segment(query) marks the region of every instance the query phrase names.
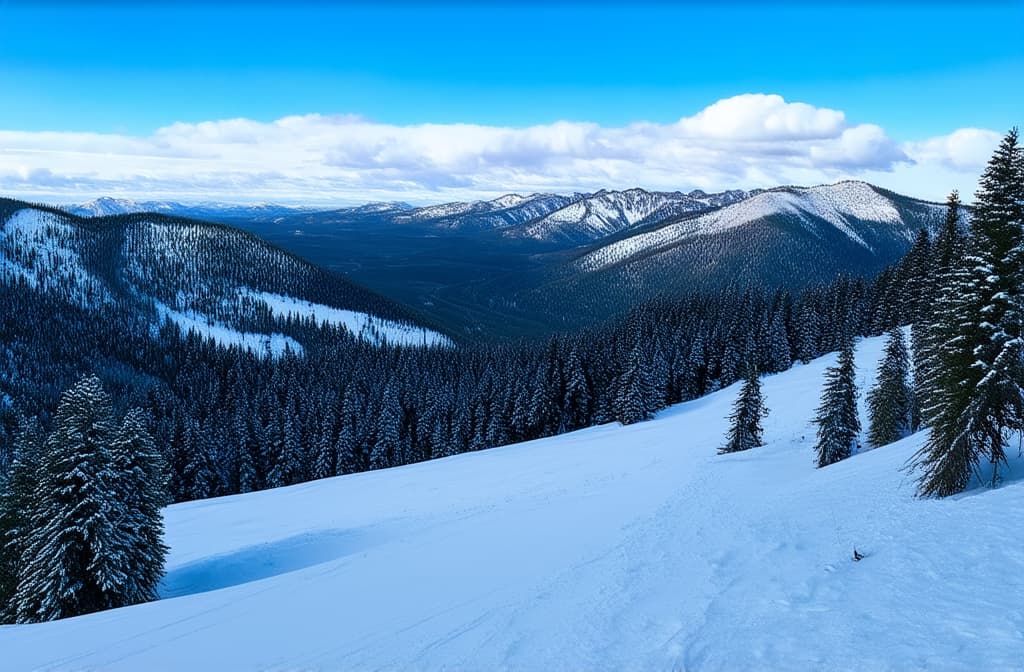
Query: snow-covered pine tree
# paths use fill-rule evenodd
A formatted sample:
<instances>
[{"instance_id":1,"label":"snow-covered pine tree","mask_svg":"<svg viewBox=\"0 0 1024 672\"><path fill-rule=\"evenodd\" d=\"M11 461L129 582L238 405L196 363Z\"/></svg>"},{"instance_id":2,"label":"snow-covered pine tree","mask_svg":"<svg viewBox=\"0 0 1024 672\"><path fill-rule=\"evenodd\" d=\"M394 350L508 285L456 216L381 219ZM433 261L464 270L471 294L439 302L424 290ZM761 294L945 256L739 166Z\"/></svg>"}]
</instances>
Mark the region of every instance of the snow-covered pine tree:
<instances>
[{"instance_id":1,"label":"snow-covered pine tree","mask_svg":"<svg viewBox=\"0 0 1024 672\"><path fill-rule=\"evenodd\" d=\"M402 411L394 384L389 382L384 391L379 414L377 420L375 439L370 458L370 469L379 469L397 466L400 448L400 439Z\"/></svg>"},{"instance_id":2,"label":"snow-covered pine tree","mask_svg":"<svg viewBox=\"0 0 1024 672\"><path fill-rule=\"evenodd\" d=\"M764 404L761 389L760 380L756 367L748 364L747 375L739 391L739 395L734 403L733 411L729 417L730 425L725 445L719 449L719 454L736 452L749 449L763 445L761 420L769 411Z\"/></svg>"},{"instance_id":3,"label":"snow-covered pine tree","mask_svg":"<svg viewBox=\"0 0 1024 672\"><path fill-rule=\"evenodd\" d=\"M26 623L51 620L88 613L119 605L117 598L127 580L125 558L120 554L126 544L117 522L124 514L115 489L110 444L114 429L111 401L94 375L83 379L62 395L54 420L54 429L46 441L37 472L39 476L31 518L33 532L26 545L15 599L18 623Z\"/></svg>"},{"instance_id":4,"label":"snow-covered pine tree","mask_svg":"<svg viewBox=\"0 0 1024 672\"><path fill-rule=\"evenodd\" d=\"M647 407L650 402L651 388L647 376L647 372L641 344L637 342L630 355L626 370L622 373L617 382L617 389L613 404L615 419L625 425L631 424L649 419L651 414Z\"/></svg>"},{"instance_id":5,"label":"snow-covered pine tree","mask_svg":"<svg viewBox=\"0 0 1024 672\"><path fill-rule=\"evenodd\" d=\"M25 545L32 532L30 513L33 508L39 458L43 448L43 437L36 418L21 421L15 438L9 471L0 475L0 623L14 622L16 616L14 596L22 566Z\"/></svg>"},{"instance_id":6,"label":"snow-covered pine tree","mask_svg":"<svg viewBox=\"0 0 1024 672\"><path fill-rule=\"evenodd\" d=\"M942 295L945 287L957 282L955 275L959 270L964 250L959 223L961 205L958 192L954 190L947 199L945 221L932 247L932 256L929 266L929 279L926 291L928 299L919 315L919 319L912 324L911 341L914 368L914 403L912 427L915 431L920 424L929 425L931 420L923 410L933 406L932 396L936 375L936 357L942 342Z\"/></svg>"},{"instance_id":7,"label":"snow-covered pine tree","mask_svg":"<svg viewBox=\"0 0 1024 672\"><path fill-rule=\"evenodd\" d=\"M854 343L852 339L847 339L839 354L837 365L826 370L822 397L814 421L817 426L817 442L815 448L818 468L823 467L849 457L856 442L860 429L859 418L857 412L857 391L855 377Z\"/></svg>"},{"instance_id":8,"label":"snow-covered pine tree","mask_svg":"<svg viewBox=\"0 0 1024 672\"><path fill-rule=\"evenodd\" d=\"M971 224L971 249L962 272L946 283L941 301L942 318L937 328L940 345L936 357L936 374L930 404L924 413L933 426L928 441L915 456L914 463L920 472L919 496L946 496L963 491L982 459L987 458L992 465L993 483L997 481L999 464L1005 462L1005 431L1020 430L1024 421L1021 321L1022 279L1022 227L1024 223L1024 161L1015 128L1000 143L982 176Z\"/></svg>"},{"instance_id":9,"label":"snow-covered pine tree","mask_svg":"<svg viewBox=\"0 0 1024 672\"><path fill-rule=\"evenodd\" d=\"M879 367L877 383L867 394L867 401L869 418L868 441L873 446L883 446L898 440L907 435L911 429L912 391L909 382L909 358L904 337L901 328L894 328L889 332L884 351L884 357Z\"/></svg>"},{"instance_id":10,"label":"snow-covered pine tree","mask_svg":"<svg viewBox=\"0 0 1024 672\"><path fill-rule=\"evenodd\" d=\"M591 417L591 395L589 382L577 351L574 347L569 354L565 369L566 380L562 414L566 419L565 429L569 431L587 426Z\"/></svg>"},{"instance_id":11,"label":"snow-covered pine tree","mask_svg":"<svg viewBox=\"0 0 1024 672\"><path fill-rule=\"evenodd\" d=\"M121 538L125 541L124 566L127 581L118 593L114 606L134 604L157 599L157 587L164 573L164 563L168 549L163 542L163 525L162 508L167 501L165 466L146 427L146 417L140 409L133 409L127 413L112 442L112 460L119 487L117 494L123 513L118 522Z\"/></svg>"}]
</instances>

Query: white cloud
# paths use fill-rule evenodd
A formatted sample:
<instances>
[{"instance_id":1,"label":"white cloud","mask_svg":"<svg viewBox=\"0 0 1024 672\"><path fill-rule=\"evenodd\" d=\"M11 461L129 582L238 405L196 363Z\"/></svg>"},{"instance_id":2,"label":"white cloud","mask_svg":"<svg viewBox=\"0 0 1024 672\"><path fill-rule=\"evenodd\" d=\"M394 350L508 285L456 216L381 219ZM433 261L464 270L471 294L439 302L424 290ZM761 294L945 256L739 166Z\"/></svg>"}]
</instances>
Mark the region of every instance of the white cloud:
<instances>
[{"instance_id":1,"label":"white cloud","mask_svg":"<svg viewBox=\"0 0 1024 672\"><path fill-rule=\"evenodd\" d=\"M907 144L906 150L916 161L941 164L953 169L980 173L1002 137L999 133L990 130L973 128L962 128L947 135Z\"/></svg>"},{"instance_id":2,"label":"white cloud","mask_svg":"<svg viewBox=\"0 0 1024 672\"><path fill-rule=\"evenodd\" d=\"M949 135L920 142L898 143L876 124L849 124L843 112L785 100L778 95L746 94L716 102L693 115L668 124L639 122L622 127L604 127L593 123L562 121L524 128L458 124L389 125L350 115L302 115L266 122L243 119L171 124L147 136L89 133L0 131L0 193L58 200L81 200L101 195L231 201L280 200L319 204L391 199L426 202L487 197L514 191L579 191L640 186L652 189L716 189L815 183L850 177L872 178L884 186L901 187L915 195L937 198L971 174L973 180L999 135L989 131L964 128ZM929 177L914 184L915 174Z\"/></svg>"},{"instance_id":3,"label":"white cloud","mask_svg":"<svg viewBox=\"0 0 1024 672\"><path fill-rule=\"evenodd\" d=\"M822 139L834 137L845 129L845 115L840 111L816 107L803 103L787 103L780 95L744 94L716 102L692 117L680 120L679 126L691 136L736 139L790 140L801 139Z\"/></svg>"}]
</instances>

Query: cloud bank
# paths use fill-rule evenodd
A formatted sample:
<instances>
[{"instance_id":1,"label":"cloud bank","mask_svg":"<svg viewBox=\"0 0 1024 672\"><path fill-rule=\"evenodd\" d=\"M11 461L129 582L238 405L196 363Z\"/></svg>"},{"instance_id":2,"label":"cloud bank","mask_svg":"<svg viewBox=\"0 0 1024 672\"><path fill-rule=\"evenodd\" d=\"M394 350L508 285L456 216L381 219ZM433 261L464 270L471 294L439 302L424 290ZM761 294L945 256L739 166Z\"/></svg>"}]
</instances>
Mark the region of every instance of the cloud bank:
<instances>
[{"instance_id":1,"label":"cloud bank","mask_svg":"<svg viewBox=\"0 0 1024 672\"><path fill-rule=\"evenodd\" d=\"M243 119L171 124L143 137L104 133L0 131L0 194L65 201L82 200L102 195L188 200L279 201L319 204L398 199L421 203L490 197L511 192L568 192L639 187L661 190L769 187L781 184L810 184L859 177L914 195L939 199L954 186L971 194L977 175L1000 136L991 130L967 128L924 141L901 142L888 136L879 125L848 122L845 113L767 94L744 94L716 102L695 114L667 124L640 122L621 127L604 127L594 123L562 121L523 128L459 124L389 125L357 116L308 114L264 122Z\"/></svg>"}]
</instances>

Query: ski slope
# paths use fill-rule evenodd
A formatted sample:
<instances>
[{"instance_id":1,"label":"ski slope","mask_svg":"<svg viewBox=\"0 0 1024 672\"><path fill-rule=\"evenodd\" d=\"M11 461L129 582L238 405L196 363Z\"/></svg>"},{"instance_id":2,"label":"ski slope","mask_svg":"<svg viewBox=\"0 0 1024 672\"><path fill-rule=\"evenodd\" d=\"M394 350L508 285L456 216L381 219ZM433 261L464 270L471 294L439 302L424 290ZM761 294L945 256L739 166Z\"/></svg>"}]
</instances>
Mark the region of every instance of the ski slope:
<instances>
[{"instance_id":1,"label":"ski slope","mask_svg":"<svg viewBox=\"0 0 1024 672\"><path fill-rule=\"evenodd\" d=\"M813 415L829 356L765 380L767 446L745 453L717 456L736 387L664 411L655 420L628 427L607 425L552 438L383 471L348 476L258 493L171 506L166 515L171 552L160 602L46 624L0 627L0 669L13 670L493 670L1020 670L1024 645L1024 549L1018 539L1024 511L1024 466L1016 460L1004 486L941 501L913 499L913 479L900 468L922 442L920 435L819 470L812 467ZM883 339L868 339L857 347L861 392L873 379ZM854 544L867 558L852 562Z\"/></svg>"}]
</instances>

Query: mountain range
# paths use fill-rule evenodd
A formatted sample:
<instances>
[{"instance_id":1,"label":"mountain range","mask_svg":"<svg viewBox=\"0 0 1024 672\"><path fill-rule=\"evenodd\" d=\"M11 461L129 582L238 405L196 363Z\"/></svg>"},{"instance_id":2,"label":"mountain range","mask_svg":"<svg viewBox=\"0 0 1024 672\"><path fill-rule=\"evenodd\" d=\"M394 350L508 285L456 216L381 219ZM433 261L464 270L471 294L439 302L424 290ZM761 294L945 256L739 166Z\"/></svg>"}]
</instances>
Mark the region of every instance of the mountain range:
<instances>
[{"instance_id":1,"label":"mountain range","mask_svg":"<svg viewBox=\"0 0 1024 672\"><path fill-rule=\"evenodd\" d=\"M402 202L381 202L330 210L273 205L183 204L102 199L68 209L74 213L97 214L149 211L221 222L245 229L434 319L450 332L488 340L537 335L594 324L650 298L668 293L710 291L724 286L797 288L827 280L837 274L870 275L894 261L908 249L919 228L933 229L942 219L942 205L908 197L862 182L848 181L830 185L725 191L655 192L639 189L568 194L509 194L493 199L418 207Z\"/></svg>"}]
</instances>

